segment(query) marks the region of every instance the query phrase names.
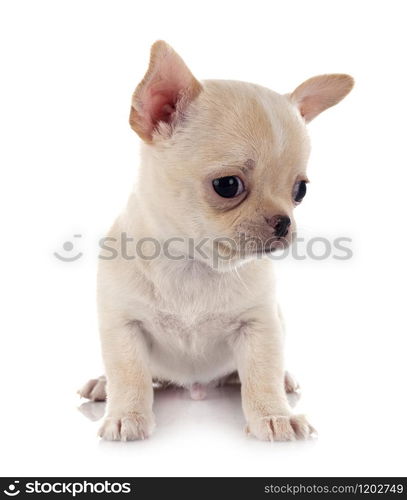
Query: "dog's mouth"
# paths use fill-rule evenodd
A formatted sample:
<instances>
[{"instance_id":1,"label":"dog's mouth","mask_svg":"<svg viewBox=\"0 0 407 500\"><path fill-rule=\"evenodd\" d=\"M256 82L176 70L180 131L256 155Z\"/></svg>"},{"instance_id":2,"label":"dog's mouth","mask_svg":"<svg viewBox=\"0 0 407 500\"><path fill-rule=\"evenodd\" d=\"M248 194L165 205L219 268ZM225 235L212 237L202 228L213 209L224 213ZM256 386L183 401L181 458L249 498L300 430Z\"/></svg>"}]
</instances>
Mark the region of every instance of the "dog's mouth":
<instances>
[{"instance_id":1,"label":"dog's mouth","mask_svg":"<svg viewBox=\"0 0 407 500\"><path fill-rule=\"evenodd\" d=\"M286 237L282 237L278 238L277 237L264 241L266 242L259 241L242 246L240 252L242 256L259 255L264 255L271 254L280 250L283 250L290 246L291 240Z\"/></svg>"},{"instance_id":2,"label":"dog's mouth","mask_svg":"<svg viewBox=\"0 0 407 500\"><path fill-rule=\"evenodd\" d=\"M264 247L257 250L256 253L260 254L264 253L265 254L269 254L275 252L279 250L283 250L289 246L290 242L285 238L279 238L270 245Z\"/></svg>"},{"instance_id":3,"label":"dog's mouth","mask_svg":"<svg viewBox=\"0 0 407 500\"><path fill-rule=\"evenodd\" d=\"M236 235L235 240L239 255L244 258L256 255L264 255L271 254L275 252L283 250L290 246L295 234L292 230L287 231L284 236L279 236L269 231L268 228L259 230L251 230L248 228L243 228L243 230L239 230Z\"/></svg>"},{"instance_id":4,"label":"dog's mouth","mask_svg":"<svg viewBox=\"0 0 407 500\"><path fill-rule=\"evenodd\" d=\"M229 240L227 243L222 242L218 242L216 247L219 254L223 260L238 260L250 258L256 256L269 255L287 248L291 242L291 237L273 237L264 240L258 237L246 237L246 239L238 238Z\"/></svg>"}]
</instances>

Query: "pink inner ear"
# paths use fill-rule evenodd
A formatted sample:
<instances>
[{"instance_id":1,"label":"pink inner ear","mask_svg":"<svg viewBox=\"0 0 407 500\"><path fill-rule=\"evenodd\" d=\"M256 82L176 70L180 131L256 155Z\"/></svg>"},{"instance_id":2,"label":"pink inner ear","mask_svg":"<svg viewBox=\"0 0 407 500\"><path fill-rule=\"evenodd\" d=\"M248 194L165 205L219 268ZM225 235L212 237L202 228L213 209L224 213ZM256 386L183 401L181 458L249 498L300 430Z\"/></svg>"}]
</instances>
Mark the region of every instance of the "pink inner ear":
<instances>
[{"instance_id":1,"label":"pink inner ear","mask_svg":"<svg viewBox=\"0 0 407 500\"><path fill-rule=\"evenodd\" d=\"M176 108L176 104L179 96L180 89L174 88L165 88L160 85L159 89L152 87L149 93L149 98L146 99L144 107L145 112L149 115L151 122L153 126L160 121L168 123L172 120Z\"/></svg>"},{"instance_id":2,"label":"pink inner ear","mask_svg":"<svg viewBox=\"0 0 407 500\"><path fill-rule=\"evenodd\" d=\"M319 114L325 109L330 106L329 100L319 96L310 95L310 96L305 97L302 101L300 105L300 109L301 115L307 120L305 121L310 121Z\"/></svg>"},{"instance_id":3,"label":"pink inner ear","mask_svg":"<svg viewBox=\"0 0 407 500\"><path fill-rule=\"evenodd\" d=\"M159 122L171 123L173 120L181 88L175 85L171 86L171 82L166 83L156 75L154 78L160 80L156 83L151 83L141 90L139 97L139 116L138 121L141 126L143 134L151 137L152 133Z\"/></svg>"}]
</instances>

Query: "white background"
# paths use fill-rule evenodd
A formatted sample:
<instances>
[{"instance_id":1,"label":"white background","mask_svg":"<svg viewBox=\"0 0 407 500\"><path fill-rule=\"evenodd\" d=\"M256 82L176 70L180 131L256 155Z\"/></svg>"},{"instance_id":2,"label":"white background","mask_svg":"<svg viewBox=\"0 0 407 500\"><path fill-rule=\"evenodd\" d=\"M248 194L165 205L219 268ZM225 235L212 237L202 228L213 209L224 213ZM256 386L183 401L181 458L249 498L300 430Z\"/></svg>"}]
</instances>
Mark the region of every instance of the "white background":
<instances>
[{"instance_id":1,"label":"white background","mask_svg":"<svg viewBox=\"0 0 407 500\"><path fill-rule=\"evenodd\" d=\"M406 271L405 267L406 129L406 49L405 2L320 1L172 2L42 1L31 2L2 1L0 15L1 261L0 281L2 290L0 363L1 475L135 475L284 475L406 475ZM88 378L102 374L96 321L95 290L97 243L125 203L135 177L138 163L138 139L127 124L131 93L147 68L149 46L157 39L166 39L183 57L197 77L250 80L286 93L311 75L330 72L348 72L356 78L355 90L342 103L320 116L309 126L314 149L309 164L310 190L297 215L300 231L309 236L351 236L354 255L350 261L285 261L277 264L280 298L288 327L287 364L304 388L298 411L305 412L319 432L318 441L272 445L245 436L238 391L231 389L212 392L208 400L194 403L181 390L158 394L155 405L159 428L149 441L126 444L100 442L96 435L98 424L83 414L101 415L104 405L82 405L75 392ZM52 255L77 233L76 249L85 255L74 263L62 263Z\"/></svg>"}]
</instances>

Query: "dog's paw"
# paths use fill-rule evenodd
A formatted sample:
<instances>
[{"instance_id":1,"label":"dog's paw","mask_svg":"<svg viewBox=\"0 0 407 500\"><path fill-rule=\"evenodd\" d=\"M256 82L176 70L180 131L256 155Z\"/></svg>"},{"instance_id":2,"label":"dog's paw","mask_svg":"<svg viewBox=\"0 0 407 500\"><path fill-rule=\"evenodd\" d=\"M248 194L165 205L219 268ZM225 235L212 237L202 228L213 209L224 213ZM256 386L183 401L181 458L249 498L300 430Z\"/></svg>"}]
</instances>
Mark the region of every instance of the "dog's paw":
<instances>
[{"instance_id":1,"label":"dog's paw","mask_svg":"<svg viewBox=\"0 0 407 500\"><path fill-rule=\"evenodd\" d=\"M87 382L78 392L81 397L89 399L92 401L106 401L106 379L103 375L97 379L92 379Z\"/></svg>"},{"instance_id":2,"label":"dog's paw","mask_svg":"<svg viewBox=\"0 0 407 500\"><path fill-rule=\"evenodd\" d=\"M308 439L316 435L316 431L308 422L304 415L293 415L289 416L269 416L251 420L246 428L246 432L256 437L261 440L270 441L291 441Z\"/></svg>"},{"instance_id":3,"label":"dog's paw","mask_svg":"<svg viewBox=\"0 0 407 500\"><path fill-rule=\"evenodd\" d=\"M155 426L154 416L145 414L132 414L127 416L119 417L109 416L105 418L102 426L99 430L98 435L103 439L110 441L126 441L143 440L150 436Z\"/></svg>"}]
</instances>

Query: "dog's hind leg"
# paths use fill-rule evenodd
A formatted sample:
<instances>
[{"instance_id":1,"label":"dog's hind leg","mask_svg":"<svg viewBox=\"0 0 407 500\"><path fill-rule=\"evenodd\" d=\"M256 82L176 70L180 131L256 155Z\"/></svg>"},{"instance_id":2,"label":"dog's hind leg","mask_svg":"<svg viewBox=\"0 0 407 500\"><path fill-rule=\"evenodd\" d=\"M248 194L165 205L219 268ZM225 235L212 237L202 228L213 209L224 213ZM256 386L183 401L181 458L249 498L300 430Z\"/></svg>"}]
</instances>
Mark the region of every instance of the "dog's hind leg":
<instances>
[{"instance_id":1,"label":"dog's hind leg","mask_svg":"<svg viewBox=\"0 0 407 500\"><path fill-rule=\"evenodd\" d=\"M99 378L90 380L77 392L81 397L86 398L92 401L106 401L106 376L100 376Z\"/></svg>"},{"instance_id":2,"label":"dog's hind leg","mask_svg":"<svg viewBox=\"0 0 407 500\"><path fill-rule=\"evenodd\" d=\"M285 388L286 393L290 394L293 393L299 393L300 391L300 387L298 383L295 379L290 373L286 371L285 374L284 382Z\"/></svg>"},{"instance_id":3,"label":"dog's hind leg","mask_svg":"<svg viewBox=\"0 0 407 500\"><path fill-rule=\"evenodd\" d=\"M106 377L103 375L96 379L92 379L87 382L81 389L77 391L80 397L88 399L97 402L106 400ZM175 386L169 382L153 379L153 387L155 390L164 389Z\"/></svg>"}]
</instances>

